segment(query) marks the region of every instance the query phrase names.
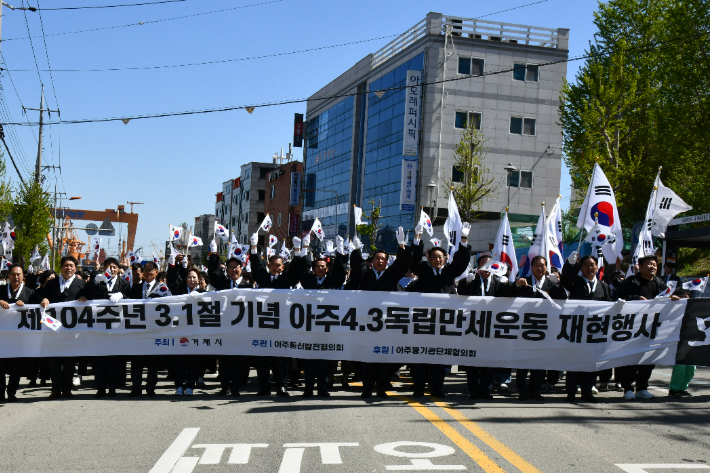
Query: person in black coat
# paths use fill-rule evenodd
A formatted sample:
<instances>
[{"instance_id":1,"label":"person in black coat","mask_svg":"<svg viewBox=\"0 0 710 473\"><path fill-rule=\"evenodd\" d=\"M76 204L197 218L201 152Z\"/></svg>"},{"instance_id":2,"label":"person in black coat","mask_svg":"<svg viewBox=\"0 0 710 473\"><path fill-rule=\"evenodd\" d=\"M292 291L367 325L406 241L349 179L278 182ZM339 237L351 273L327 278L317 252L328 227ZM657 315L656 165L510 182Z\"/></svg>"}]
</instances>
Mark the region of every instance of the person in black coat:
<instances>
[{"instance_id":1,"label":"person in black coat","mask_svg":"<svg viewBox=\"0 0 710 473\"><path fill-rule=\"evenodd\" d=\"M157 384L157 374L160 363L160 356L152 355L139 355L131 357L131 375L132 389L127 397L134 397L142 395L142 378L143 368L146 367L148 371L146 386L146 394L150 397L155 396L155 388ZM130 299L149 299L163 297L169 295L169 291L167 287L156 280L159 269L157 265L152 260L145 263L141 274L143 281L134 279L133 285L130 291Z\"/></svg>"},{"instance_id":2,"label":"person in black coat","mask_svg":"<svg viewBox=\"0 0 710 473\"><path fill-rule=\"evenodd\" d=\"M76 274L78 262L73 256L65 256L60 260L61 272L58 277L48 281L39 291L40 304L44 309L50 304L79 300L86 301L86 283ZM68 398L74 397L71 392L76 360L75 357L51 357L49 366L52 385L52 391L47 400L53 400L61 397Z\"/></svg>"},{"instance_id":3,"label":"person in black coat","mask_svg":"<svg viewBox=\"0 0 710 473\"><path fill-rule=\"evenodd\" d=\"M528 277L518 279L513 293L518 297L527 298L540 298L547 299L542 293L546 293L551 299L557 299L566 300L567 294L555 276L549 275L547 271L547 260L543 255L538 255L533 258L531 262L531 269L532 275ZM530 377L529 384L527 387L525 381L529 369L516 369L516 388L519 393L518 399L523 400L531 399L538 400L544 400L540 393L541 385L545 377L545 370L530 370Z\"/></svg>"},{"instance_id":4,"label":"person in black coat","mask_svg":"<svg viewBox=\"0 0 710 473\"><path fill-rule=\"evenodd\" d=\"M167 275L167 284L172 295L190 295L195 296L206 291L199 287L200 271L196 268L187 268L187 258L183 255L178 255L175 259L175 264L168 266ZM176 395L192 396L200 370L200 357L196 355L177 355L172 357L174 382L176 390Z\"/></svg>"},{"instance_id":5,"label":"person in black coat","mask_svg":"<svg viewBox=\"0 0 710 473\"><path fill-rule=\"evenodd\" d=\"M587 255L580 259L577 252L573 252L568 258L563 267L561 275L562 286L569 292L569 300L606 301L612 301L611 288L604 282L597 278L598 264L594 257ZM597 402L592 391L598 372L585 372L567 371L565 383L566 382L567 400L572 403L575 398L578 384L580 387L582 400L591 403Z\"/></svg>"},{"instance_id":6,"label":"person in black coat","mask_svg":"<svg viewBox=\"0 0 710 473\"><path fill-rule=\"evenodd\" d=\"M660 278L656 276L657 270L657 261L655 255L640 257L638 261L639 269L636 274L625 279L616 292L618 298L626 301L647 300L652 300L659 294L667 289L665 282ZM624 393L624 399L633 400L637 398L650 399L654 397L648 390L648 382L655 365L630 365L617 368L616 372L617 382L621 383ZM675 301L679 300L678 296L671 295L671 300ZM635 380L636 390L635 395L632 386Z\"/></svg>"},{"instance_id":7,"label":"person in black coat","mask_svg":"<svg viewBox=\"0 0 710 473\"><path fill-rule=\"evenodd\" d=\"M258 233L254 233L250 238L251 247L250 252L250 261L253 277L259 288L289 289L299 283L300 270L299 266L301 262L296 260L291 263L288 268L284 267L282 256L274 255L268 258L268 269L258 255L257 245L258 239ZM269 373L272 369L276 383L277 396L285 397L289 396L285 383L288 372L288 364L289 358L283 357L257 357L256 362L260 388L256 396L271 396L271 387L269 379Z\"/></svg>"},{"instance_id":8,"label":"person in black coat","mask_svg":"<svg viewBox=\"0 0 710 473\"><path fill-rule=\"evenodd\" d=\"M130 296L130 284L119 276L119 261L114 258L105 258L103 271L93 271L87 285L87 297L91 300L109 300L114 303ZM125 366L122 356L110 356L92 357L92 362L95 372L95 380L97 387L96 398L101 398L107 395L107 388L109 397L116 397L116 387L119 381L121 366Z\"/></svg>"},{"instance_id":9,"label":"person in black coat","mask_svg":"<svg viewBox=\"0 0 710 473\"><path fill-rule=\"evenodd\" d=\"M226 265L226 273L221 267L216 243L213 239L210 245L210 253L208 259L208 275L210 283L216 290L243 289L253 289L252 285L242 277L242 261L234 257L227 260ZM240 397L239 389L242 379L242 374L246 369L248 377L249 364L248 357L237 355L222 355L218 357L221 388L217 395L226 395L231 391L232 397Z\"/></svg>"},{"instance_id":10,"label":"person in black coat","mask_svg":"<svg viewBox=\"0 0 710 473\"><path fill-rule=\"evenodd\" d=\"M461 242L450 263L446 262L449 255L440 247L431 248L427 256L427 261L422 261L424 244L420 241L424 229L420 223L415 228L415 238L413 244L412 260L410 268L411 271L418 279L407 287L407 292L456 294L455 279L466 270L470 261L470 249L467 244L467 238L471 227L466 222L461 232ZM427 369L431 370L431 379L430 384L433 396L441 398L445 397L444 385L446 365L414 363L411 367L413 382L413 398L423 397L426 380Z\"/></svg>"},{"instance_id":11,"label":"person in black coat","mask_svg":"<svg viewBox=\"0 0 710 473\"><path fill-rule=\"evenodd\" d=\"M354 290L398 292L398 283L407 273L411 265L412 252L404 244L405 235L401 226L395 235L399 246L396 260L388 267L388 256L384 250L376 250L372 257L372 265L369 269L362 257L360 241L354 237L353 242L356 248L350 256L351 271L350 275L351 279L348 287ZM392 367L390 363L363 363L363 389L360 397L369 398L372 394L372 389L376 382L377 397L386 398Z\"/></svg>"},{"instance_id":12,"label":"person in black coat","mask_svg":"<svg viewBox=\"0 0 710 473\"><path fill-rule=\"evenodd\" d=\"M482 255L477 260L477 271L475 275L469 274L466 279L459 281L458 294L461 295L481 297L485 296L494 297L505 297L509 295L511 291L511 287L507 280L503 281L499 278L492 275L487 271L480 271L492 258L488 255ZM492 382L497 368L470 366L464 366L466 373L470 399L475 400L480 398L489 400L493 398L488 389Z\"/></svg>"},{"instance_id":13,"label":"person in black coat","mask_svg":"<svg viewBox=\"0 0 710 473\"><path fill-rule=\"evenodd\" d=\"M14 264L9 267L8 274L8 283L5 287L0 286L0 307L4 309L9 309L11 304L21 307L27 304L33 304L38 302L34 290L24 285L24 275L23 268L18 265ZM5 401L5 389L6 385L5 372L9 373L9 382L7 385L7 402L16 402L16 395L19 385L24 359L20 358L8 358L6 359L0 359L0 401Z\"/></svg>"},{"instance_id":14,"label":"person in black coat","mask_svg":"<svg viewBox=\"0 0 710 473\"><path fill-rule=\"evenodd\" d=\"M331 270L328 270L327 263L323 257L316 258L312 264L312 273L305 261L306 255L297 256L293 259L300 271L300 283L303 288L309 290L340 290L345 281L347 260L344 248L344 242L342 237L336 236L336 253ZM327 389L327 378L330 371L331 361L318 359L304 359L303 364L305 379L305 389L302 397L308 398L314 395L313 391L317 379L317 397L329 397L330 395ZM298 238L293 238L294 255L301 243Z\"/></svg>"},{"instance_id":15,"label":"person in black coat","mask_svg":"<svg viewBox=\"0 0 710 473\"><path fill-rule=\"evenodd\" d=\"M664 282L667 286L670 281L675 281L678 287L681 280L674 272L675 270L675 264L668 262L666 262L663 267L664 274L662 278Z\"/></svg>"}]
</instances>

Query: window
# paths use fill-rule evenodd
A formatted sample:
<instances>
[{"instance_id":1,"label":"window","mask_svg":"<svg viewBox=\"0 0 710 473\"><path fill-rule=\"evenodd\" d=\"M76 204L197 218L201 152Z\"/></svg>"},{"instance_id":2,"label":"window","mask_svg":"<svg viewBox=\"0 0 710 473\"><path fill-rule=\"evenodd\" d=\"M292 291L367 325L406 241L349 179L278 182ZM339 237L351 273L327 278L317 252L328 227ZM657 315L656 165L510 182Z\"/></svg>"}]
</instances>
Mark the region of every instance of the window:
<instances>
[{"instance_id":1,"label":"window","mask_svg":"<svg viewBox=\"0 0 710 473\"><path fill-rule=\"evenodd\" d=\"M244 197L244 201L249 201L250 199L250 191L245 191Z\"/></svg>"},{"instance_id":2,"label":"window","mask_svg":"<svg viewBox=\"0 0 710 473\"><path fill-rule=\"evenodd\" d=\"M480 130L481 128L481 113L477 112L456 112L455 124L455 128L461 129L465 129L469 123L473 123L475 129Z\"/></svg>"},{"instance_id":3,"label":"window","mask_svg":"<svg viewBox=\"0 0 710 473\"><path fill-rule=\"evenodd\" d=\"M232 217L232 226L236 225L236 217Z\"/></svg>"},{"instance_id":4,"label":"window","mask_svg":"<svg viewBox=\"0 0 710 473\"><path fill-rule=\"evenodd\" d=\"M265 199L265 190L258 190L258 200L260 201L264 201Z\"/></svg>"},{"instance_id":5,"label":"window","mask_svg":"<svg viewBox=\"0 0 710 473\"><path fill-rule=\"evenodd\" d=\"M262 212L258 212L257 215L257 222L263 222L264 218L265 218L265 214Z\"/></svg>"},{"instance_id":6,"label":"window","mask_svg":"<svg viewBox=\"0 0 710 473\"><path fill-rule=\"evenodd\" d=\"M452 179L451 177L452 182L460 183L464 181L464 177L465 175L464 171L453 165L452 170Z\"/></svg>"},{"instance_id":7,"label":"window","mask_svg":"<svg viewBox=\"0 0 710 473\"><path fill-rule=\"evenodd\" d=\"M536 131L536 119L532 118L515 117L511 117L510 126L510 134L529 135L534 136Z\"/></svg>"},{"instance_id":8,"label":"window","mask_svg":"<svg viewBox=\"0 0 710 473\"><path fill-rule=\"evenodd\" d=\"M480 58L475 58L459 57L458 68L458 73L466 75L482 75L484 72L484 68L485 60Z\"/></svg>"},{"instance_id":9,"label":"window","mask_svg":"<svg viewBox=\"0 0 710 473\"><path fill-rule=\"evenodd\" d=\"M277 218L277 225L280 227L282 224L282 214L280 213L278 213Z\"/></svg>"},{"instance_id":10,"label":"window","mask_svg":"<svg viewBox=\"0 0 710 473\"><path fill-rule=\"evenodd\" d=\"M276 192L275 185L272 185L270 191L270 199L274 199L276 194Z\"/></svg>"},{"instance_id":11,"label":"window","mask_svg":"<svg viewBox=\"0 0 710 473\"><path fill-rule=\"evenodd\" d=\"M539 70L539 66L537 65L526 64L516 63L514 65L513 76L513 80L519 81L534 82L538 82Z\"/></svg>"},{"instance_id":12,"label":"window","mask_svg":"<svg viewBox=\"0 0 710 473\"><path fill-rule=\"evenodd\" d=\"M260 172L260 176L259 177L260 179L264 179L267 174L271 171L271 168L259 168Z\"/></svg>"},{"instance_id":13,"label":"window","mask_svg":"<svg viewBox=\"0 0 710 473\"><path fill-rule=\"evenodd\" d=\"M533 187L533 171L514 171L508 174L508 186L513 187L532 189Z\"/></svg>"}]
</instances>

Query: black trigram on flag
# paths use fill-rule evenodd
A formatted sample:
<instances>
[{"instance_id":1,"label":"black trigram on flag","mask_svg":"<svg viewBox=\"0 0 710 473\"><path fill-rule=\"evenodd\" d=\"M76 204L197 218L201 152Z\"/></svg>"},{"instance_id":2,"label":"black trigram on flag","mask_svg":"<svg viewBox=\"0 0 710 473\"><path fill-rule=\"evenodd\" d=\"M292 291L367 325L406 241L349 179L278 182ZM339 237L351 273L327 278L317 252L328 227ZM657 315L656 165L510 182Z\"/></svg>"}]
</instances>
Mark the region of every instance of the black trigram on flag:
<instances>
[{"instance_id":1,"label":"black trigram on flag","mask_svg":"<svg viewBox=\"0 0 710 473\"><path fill-rule=\"evenodd\" d=\"M644 250L648 252L649 251L651 250L651 246L652 246L650 241L646 240L643 241L643 246Z\"/></svg>"},{"instance_id":2,"label":"black trigram on flag","mask_svg":"<svg viewBox=\"0 0 710 473\"><path fill-rule=\"evenodd\" d=\"M610 186L595 186L595 195L602 195L611 196L611 190Z\"/></svg>"},{"instance_id":3,"label":"black trigram on flag","mask_svg":"<svg viewBox=\"0 0 710 473\"><path fill-rule=\"evenodd\" d=\"M557 222L558 231L561 235L562 231L562 225L560 220L559 222Z\"/></svg>"},{"instance_id":4,"label":"black trigram on flag","mask_svg":"<svg viewBox=\"0 0 710 473\"><path fill-rule=\"evenodd\" d=\"M647 220L647 230L650 231L652 230L653 222L653 221L654 220L651 219Z\"/></svg>"},{"instance_id":5,"label":"black trigram on flag","mask_svg":"<svg viewBox=\"0 0 710 473\"><path fill-rule=\"evenodd\" d=\"M603 250L601 246L597 246L599 247L596 247L597 253L597 257L601 257L603 254Z\"/></svg>"},{"instance_id":6,"label":"black trigram on flag","mask_svg":"<svg viewBox=\"0 0 710 473\"><path fill-rule=\"evenodd\" d=\"M537 235L535 234L533 234L533 237L531 241L531 247L534 244L537 237Z\"/></svg>"},{"instance_id":7,"label":"black trigram on flag","mask_svg":"<svg viewBox=\"0 0 710 473\"><path fill-rule=\"evenodd\" d=\"M509 242L509 236L507 235L503 235L502 240L502 242L503 246L507 246Z\"/></svg>"},{"instance_id":8,"label":"black trigram on flag","mask_svg":"<svg viewBox=\"0 0 710 473\"><path fill-rule=\"evenodd\" d=\"M667 210L670 209L671 205L672 199L671 197L663 197L659 205L659 209L663 210Z\"/></svg>"}]
</instances>

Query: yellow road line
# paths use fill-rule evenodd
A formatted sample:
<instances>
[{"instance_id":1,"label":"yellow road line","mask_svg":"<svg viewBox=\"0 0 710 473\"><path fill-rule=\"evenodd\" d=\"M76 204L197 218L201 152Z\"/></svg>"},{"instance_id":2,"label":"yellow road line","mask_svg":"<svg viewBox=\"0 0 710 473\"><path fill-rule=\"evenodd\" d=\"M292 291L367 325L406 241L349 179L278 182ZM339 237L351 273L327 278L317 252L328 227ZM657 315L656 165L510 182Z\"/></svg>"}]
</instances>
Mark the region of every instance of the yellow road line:
<instances>
[{"instance_id":1,"label":"yellow road line","mask_svg":"<svg viewBox=\"0 0 710 473\"><path fill-rule=\"evenodd\" d=\"M404 401L440 430L445 435L470 457L485 471L491 473L504 473L506 472L489 457L477 447L453 428L444 420L431 410L420 403L408 398L393 392L388 392L388 395Z\"/></svg>"},{"instance_id":2,"label":"yellow road line","mask_svg":"<svg viewBox=\"0 0 710 473\"><path fill-rule=\"evenodd\" d=\"M540 471L486 431L479 425L473 421L467 418L464 414L457 410L452 408L447 402L435 401L435 404L442 408L448 414L470 431L478 438L494 450L523 473L541 473Z\"/></svg>"}]
</instances>

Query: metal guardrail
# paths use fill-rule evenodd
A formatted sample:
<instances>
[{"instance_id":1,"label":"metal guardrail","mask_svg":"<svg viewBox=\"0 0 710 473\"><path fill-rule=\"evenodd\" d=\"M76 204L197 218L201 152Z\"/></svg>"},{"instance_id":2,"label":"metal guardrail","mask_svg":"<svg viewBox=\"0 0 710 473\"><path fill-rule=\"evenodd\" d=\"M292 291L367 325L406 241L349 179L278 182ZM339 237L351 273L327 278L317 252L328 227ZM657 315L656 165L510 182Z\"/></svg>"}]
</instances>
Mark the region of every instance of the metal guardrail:
<instances>
[{"instance_id":1,"label":"metal guardrail","mask_svg":"<svg viewBox=\"0 0 710 473\"><path fill-rule=\"evenodd\" d=\"M425 36L426 28L426 19L424 19L373 54L371 65L371 69L373 69L391 57L402 51L421 38Z\"/></svg>"}]
</instances>

